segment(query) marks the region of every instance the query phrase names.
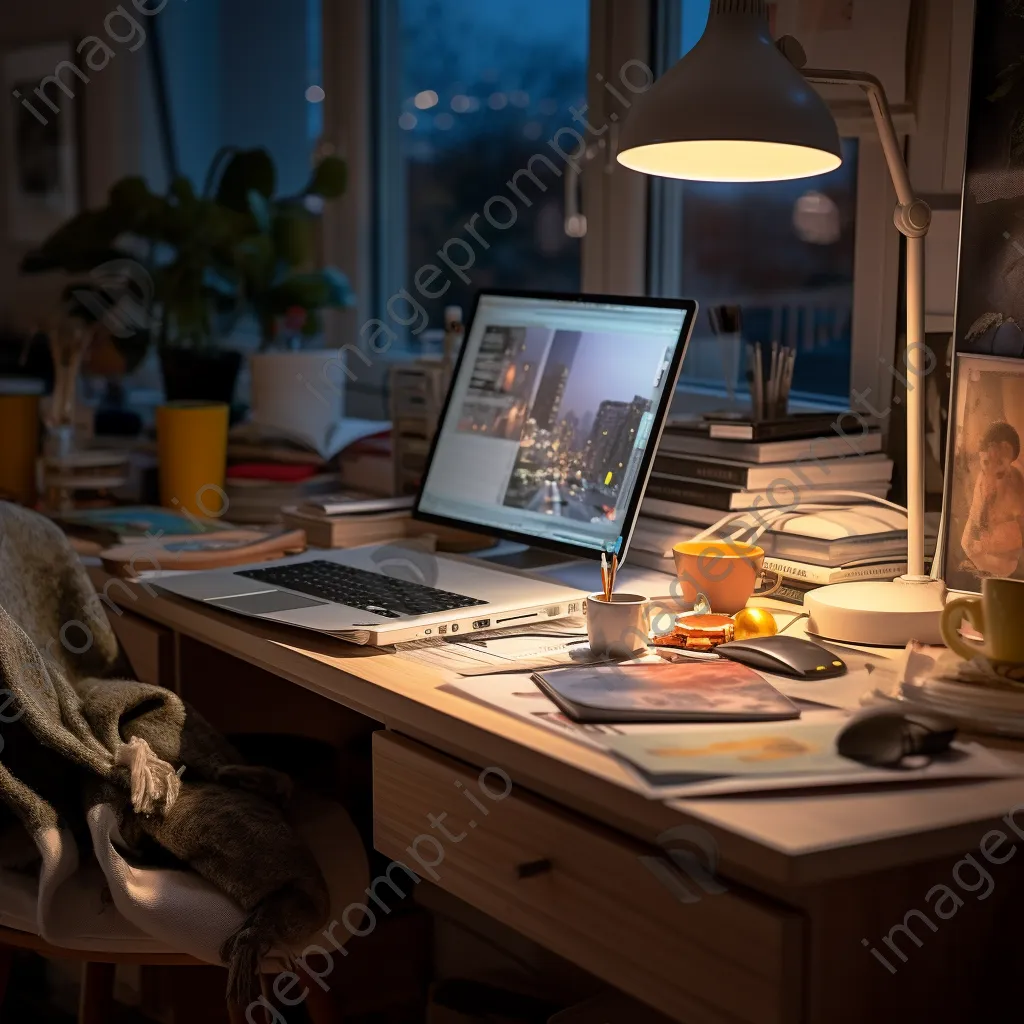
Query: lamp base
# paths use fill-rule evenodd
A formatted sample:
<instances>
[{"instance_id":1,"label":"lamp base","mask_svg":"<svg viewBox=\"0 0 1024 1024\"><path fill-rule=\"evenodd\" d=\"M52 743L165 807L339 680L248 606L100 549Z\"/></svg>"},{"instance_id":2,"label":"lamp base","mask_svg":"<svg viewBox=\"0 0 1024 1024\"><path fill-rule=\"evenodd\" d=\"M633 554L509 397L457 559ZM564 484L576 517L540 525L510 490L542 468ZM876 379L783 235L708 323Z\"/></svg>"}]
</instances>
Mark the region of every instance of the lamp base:
<instances>
[{"instance_id":1,"label":"lamp base","mask_svg":"<svg viewBox=\"0 0 1024 1024\"><path fill-rule=\"evenodd\" d=\"M942 581L924 577L902 577L893 581L867 581L835 584L819 588L806 594L804 598L804 608L809 614L807 630L825 639L860 645L902 647L912 640L928 644L943 643L940 625L942 611L945 603L946 589Z\"/></svg>"}]
</instances>

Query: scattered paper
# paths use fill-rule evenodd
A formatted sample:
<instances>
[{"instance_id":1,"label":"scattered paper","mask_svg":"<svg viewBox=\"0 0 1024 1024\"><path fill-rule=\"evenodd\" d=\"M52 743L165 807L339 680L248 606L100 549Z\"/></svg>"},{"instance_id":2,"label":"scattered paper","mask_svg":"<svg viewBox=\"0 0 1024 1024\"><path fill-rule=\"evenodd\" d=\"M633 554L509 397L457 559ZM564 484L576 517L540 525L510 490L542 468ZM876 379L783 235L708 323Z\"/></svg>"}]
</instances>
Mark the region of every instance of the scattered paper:
<instances>
[{"instance_id":1,"label":"scattered paper","mask_svg":"<svg viewBox=\"0 0 1024 1024\"><path fill-rule=\"evenodd\" d=\"M395 650L398 656L446 672L464 676L488 675L505 670L524 671L566 665L603 663L609 659L593 655L590 649L583 620L575 617L551 622L535 623L513 631L508 630L479 632L457 640L450 638L433 638L402 645Z\"/></svg>"},{"instance_id":2,"label":"scattered paper","mask_svg":"<svg viewBox=\"0 0 1024 1024\"><path fill-rule=\"evenodd\" d=\"M751 762L747 771L736 771L737 752L717 750L705 753L705 760L691 759L695 770L687 782L678 777L659 782L637 767L626 754L649 747L666 750L666 736L671 744L704 747L714 743L747 742L755 735L771 735L785 747L787 741L797 745L829 736L834 748L835 737L848 720L848 713L836 710L805 711L801 720L780 723L694 724L612 724L584 725L572 722L536 687L527 671L468 678L449 683L443 688L584 745L616 755L634 778L635 788L649 798L659 800L810 788L872 784L902 784L922 780L1002 778L1024 775L1024 765L1015 765L976 743L955 745L953 756L936 760L925 768L892 770L870 768L823 750L811 751L790 762L789 771L767 771L764 762ZM804 768L792 770L798 759Z\"/></svg>"}]
</instances>

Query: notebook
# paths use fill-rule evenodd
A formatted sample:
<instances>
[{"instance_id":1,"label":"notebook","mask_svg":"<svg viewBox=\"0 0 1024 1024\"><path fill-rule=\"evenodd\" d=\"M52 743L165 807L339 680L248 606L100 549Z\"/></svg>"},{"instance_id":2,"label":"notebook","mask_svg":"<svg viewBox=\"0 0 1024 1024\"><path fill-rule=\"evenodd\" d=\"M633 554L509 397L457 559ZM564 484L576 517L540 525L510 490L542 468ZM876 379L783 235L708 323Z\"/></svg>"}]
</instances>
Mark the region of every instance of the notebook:
<instances>
[{"instance_id":1,"label":"notebook","mask_svg":"<svg viewBox=\"0 0 1024 1024\"><path fill-rule=\"evenodd\" d=\"M752 668L724 661L672 663L637 663L597 666L576 666L547 670L533 674L534 681L568 718L580 723L635 722L761 722L799 718L800 710Z\"/></svg>"}]
</instances>

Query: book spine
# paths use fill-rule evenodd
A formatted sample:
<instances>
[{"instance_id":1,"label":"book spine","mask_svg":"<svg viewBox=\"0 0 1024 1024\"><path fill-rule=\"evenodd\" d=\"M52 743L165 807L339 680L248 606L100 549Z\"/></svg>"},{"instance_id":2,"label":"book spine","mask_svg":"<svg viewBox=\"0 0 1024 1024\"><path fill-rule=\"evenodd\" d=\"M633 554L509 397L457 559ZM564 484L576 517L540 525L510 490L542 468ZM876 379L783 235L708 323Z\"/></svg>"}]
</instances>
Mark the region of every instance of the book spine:
<instances>
[{"instance_id":1,"label":"book spine","mask_svg":"<svg viewBox=\"0 0 1024 1024\"><path fill-rule=\"evenodd\" d=\"M730 507L730 498L734 492L726 488L694 482L676 478L652 475L647 485L646 496L676 503L688 504L728 511Z\"/></svg>"},{"instance_id":2,"label":"book spine","mask_svg":"<svg viewBox=\"0 0 1024 1024\"><path fill-rule=\"evenodd\" d=\"M848 582L872 579L892 579L907 571L906 561L890 561L867 565L834 568L772 557L765 557L763 564L764 569L777 574L785 580L822 586L842 582Z\"/></svg>"},{"instance_id":3,"label":"book spine","mask_svg":"<svg viewBox=\"0 0 1024 1024\"><path fill-rule=\"evenodd\" d=\"M712 460L694 457L690 458L659 454L654 461L653 471L661 474L742 487L749 487L750 467L730 465Z\"/></svg>"},{"instance_id":4,"label":"book spine","mask_svg":"<svg viewBox=\"0 0 1024 1024\"><path fill-rule=\"evenodd\" d=\"M648 491L641 505L641 514L651 516L655 518L688 525L695 524L706 526L713 525L721 516L713 510L652 497Z\"/></svg>"}]
</instances>

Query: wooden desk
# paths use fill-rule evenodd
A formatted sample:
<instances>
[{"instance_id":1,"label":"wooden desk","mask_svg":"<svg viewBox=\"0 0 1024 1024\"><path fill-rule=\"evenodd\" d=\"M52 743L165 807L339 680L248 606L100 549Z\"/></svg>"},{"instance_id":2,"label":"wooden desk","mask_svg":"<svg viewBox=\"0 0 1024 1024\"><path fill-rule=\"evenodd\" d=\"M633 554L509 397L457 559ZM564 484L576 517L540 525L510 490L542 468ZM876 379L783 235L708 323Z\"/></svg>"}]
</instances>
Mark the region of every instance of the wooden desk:
<instances>
[{"instance_id":1,"label":"wooden desk","mask_svg":"<svg viewBox=\"0 0 1024 1024\"><path fill-rule=\"evenodd\" d=\"M110 580L94 569L94 580L124 614L111 617L132 659L169 685L180 684L182 643L199 642L317 695L324 709L339 705L384 725L373 742L375 842L379 850L504 923L680 1021L696 1024L842 1024L866 1021L974 1021L1001 1005L1020 969L1020 912L1024 907L1024 874L1015 862L991 863L979 853L988 832L999 827L1008 837L1000 858L1024 835L1024 783L1007 780L864 792L681 800L668 805L644 798L620 764L597 751L444 691L445 676L389 654L235 616ZM717 850L716 883L700 872L670 874L663 833L684 826L688 837ZM953 871L964 853L991 877L991 890L969 861ZM943 905L932 887L948 885L952 894ZM1018 805L1016 834L1003 818ZM892 972L871 953L872 948L888 959ZM882 941L889 934L904 959ZM424 854L418 868L409 847Z\"/></svg>"}]
</instances>

